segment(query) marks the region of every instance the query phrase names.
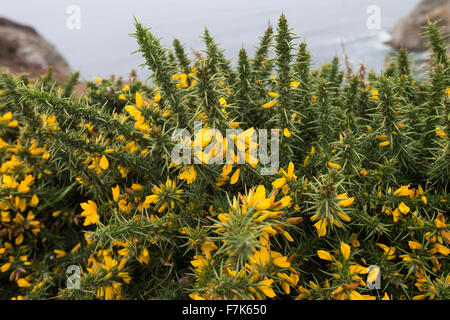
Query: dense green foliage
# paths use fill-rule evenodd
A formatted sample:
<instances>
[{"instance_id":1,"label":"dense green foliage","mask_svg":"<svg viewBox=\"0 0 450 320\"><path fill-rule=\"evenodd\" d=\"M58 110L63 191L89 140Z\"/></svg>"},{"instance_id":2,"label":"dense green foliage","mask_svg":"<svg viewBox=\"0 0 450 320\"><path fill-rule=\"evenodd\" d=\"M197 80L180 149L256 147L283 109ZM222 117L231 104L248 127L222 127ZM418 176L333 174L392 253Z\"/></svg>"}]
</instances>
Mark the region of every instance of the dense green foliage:
<instances>
[{"instance_id":1,"label":"dense green foliage","mask_svg":"<svg viewBox=\"0 0 450 320\"><path fill-rule=\"evenodd\" d=\"M75 94L79 73L60 85L52 80L52 71L37 81L4 73L0 77L0 155L1 159L0 218L0 298L59 299L296 299L450 299L449 250L450 235L448 186L450 170L450 86L448 54L438 27L430 22L424 34L430 41L430 62L425 78L415 77L406 50L401 50L380 74L366 72L363 65L356 74L342 72L338 58L316 70L311 68L311 56L305 43L298 43L282 14L276 29L267 28L252 59L243 48L234 66L206 29L204 35L205 49L191 60L178 39L170 50L162 46L159 39L137 21L135 37L141 54L152 74L150 83L135 79L94 79L80 96ZM172 162L171 153L179 141L171 139L175 129L186 129L192 134L190 142L201 149L195 156L209 158L205 148L215 143L223 149L226 138L211 134L211 129L225 130L238 127L246 131L234 137L245 163L183 165ZM279 129L281 169L270 175L260 175L261 163L252 163L248 153L258 145L244 139L245 134L258 129ZM66 288L67 268L73 264L81 270L80 288ZM382 287L374 291L366 287L378 276L367 269L371 265L379 266ZM195 133L195 121L202 121L204 130Z\"/></svg>"}]
</instances>

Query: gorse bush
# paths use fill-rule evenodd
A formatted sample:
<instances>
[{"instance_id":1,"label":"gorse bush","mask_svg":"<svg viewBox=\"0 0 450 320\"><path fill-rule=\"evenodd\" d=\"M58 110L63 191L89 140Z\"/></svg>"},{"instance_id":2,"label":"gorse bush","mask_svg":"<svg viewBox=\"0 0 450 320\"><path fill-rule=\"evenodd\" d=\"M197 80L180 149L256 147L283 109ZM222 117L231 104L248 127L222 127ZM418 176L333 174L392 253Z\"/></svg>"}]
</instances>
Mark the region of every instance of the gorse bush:
<instances>
[{"instance_id":1,"label":"gorse bush","mask_svg":"<svg viewBox=\"0 0 450 320\"><path fill-rule=\"evenodd\" d=\"M450 154L449 144L450 106L449 58L438 25L430 22L423 36L429 37L430 55L428 73L422 78L415 78L406 49L399 52L379 75L361 68L356 74L342 70L338 59L312 70L311 56L305 43L298 43L282 14L276 28L268 27L251 59L242 48L234 67L206 29L203 37L206 47L191 60L177 39L170 50L162 46L159 39L136 20L134 36L151 74L151 85L132 76L130 80L94 78L81 95L73 93L79 76L76 72L65 84L54 83L51 72L37 80L2 73L0 80L0 152L1 156L0 223L0 298L9 299L332 299L450 299L448 197ZM260 129L278 133L279 150L267 148L279 156L279 168L267 176L261 173L262 161L251 154L261 145L247 137ZM173 162L172 151L181 144L196 148L193 157L198 160L191 164ZM225 160L223 152L233 141L237 148L227 162L209 164L211 158ZM243 129L229 139L217 133L236 128ZM186 129L191 135L180 137L175 130ZM80 270L79 284L72 270ZM200 121L203 129L195 130Z\"/></svg>"}]
</instances>

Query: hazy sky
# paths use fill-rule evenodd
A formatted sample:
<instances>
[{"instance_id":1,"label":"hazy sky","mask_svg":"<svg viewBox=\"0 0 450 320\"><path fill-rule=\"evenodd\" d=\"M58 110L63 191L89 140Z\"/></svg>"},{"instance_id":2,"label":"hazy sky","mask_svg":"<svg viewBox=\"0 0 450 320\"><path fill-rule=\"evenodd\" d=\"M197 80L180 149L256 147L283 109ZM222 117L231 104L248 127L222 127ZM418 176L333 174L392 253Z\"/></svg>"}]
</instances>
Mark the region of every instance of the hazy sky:
<instances>
[{"instance_id":1,"label":"hazy sky","mask_svg":"<svg viewBox=\"0 0 450 320\"><path fill-rule=\"evenodd\" d=\"M419 0L259 0L201 0L181 1L177 0L149 1L128 0L124 1L98 0L1 0L0 15L34 26L43 35L55 45L67 59L73 69L80 69L85 77L106 76L112 72L124 75L143 62L138 55L129 56L136 48L135 40L127 35L133 31L133 14L142 22L152 27L152 31L163 39L163 43L171 43L175 35L188 47L201 50L203 46L200 37L206 25L229 57L235 58L242 45L252 53L260 35L264 32L269 20L275 25L281 12L285 13L294 32L305 38L317 62L329 61L336 53L341 57L340 38L344 39L349 53L355 62L363 60L378 69L387 48L382 45L390 28L397 20L410 12ZM378 5L381 10L381 30L368 30L366 23L368 17L366 10L369 5ZM81 30L70 30L65 26L69 15L65 10L71 5L78 5L81 10Z\"/></svg>"}]
</instances>

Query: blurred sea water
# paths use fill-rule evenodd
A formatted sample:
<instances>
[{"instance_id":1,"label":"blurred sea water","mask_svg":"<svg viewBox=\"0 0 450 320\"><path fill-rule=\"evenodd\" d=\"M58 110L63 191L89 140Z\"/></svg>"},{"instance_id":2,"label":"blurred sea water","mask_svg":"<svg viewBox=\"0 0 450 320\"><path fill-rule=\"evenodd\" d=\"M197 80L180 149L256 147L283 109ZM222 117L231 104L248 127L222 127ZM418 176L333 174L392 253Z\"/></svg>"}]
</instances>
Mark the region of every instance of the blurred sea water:
<instances>
[{"instance_id":1,"label":"blurred sea water","mask_svg":"<svg viewBox=\"0 0 450 320\"><path fill-rule=\"evenodd\" d=\"M80 70L84 79L91 79L95 76L106 77L113 73L120 76L127 76L132 69L137 69L141 79L149 75L148 71L136 68L144 62L138 54L130 54L137 49L136 40L128 35L133 33L133 16L143 23L151 27L154 34L161 38L163 44L170 45L175 37L183 43L188 51L192 50L201 51L204 47L201 38L205 26L225 51L226 57L235 62L239 51L243 46L251 56L269 22L275 27L279 16L282 12L286 15L293 32L300 37L297 42L306 41L316 64L328 62L335 56L342 58L341 40L344 42L346 51L355 68L362 62L377 72L382 67L387 54L392 54L389 47L383 43L390 39L389 30L399 19L406 16L420 0L259 0L192 0L188 1L172 0L157 1L131 0L124 1L110 0L34 0L2 0L0 15L35 27L39 33L52 42L66 58L73 70ZM380 30L372 30L367 27L368 14L366 9L373 4L380 8L381 26ZM68 29L66 23L70 15L66 9L73 5L79 6L81 14L81 29Z\"/></svg>"}]
</instances>

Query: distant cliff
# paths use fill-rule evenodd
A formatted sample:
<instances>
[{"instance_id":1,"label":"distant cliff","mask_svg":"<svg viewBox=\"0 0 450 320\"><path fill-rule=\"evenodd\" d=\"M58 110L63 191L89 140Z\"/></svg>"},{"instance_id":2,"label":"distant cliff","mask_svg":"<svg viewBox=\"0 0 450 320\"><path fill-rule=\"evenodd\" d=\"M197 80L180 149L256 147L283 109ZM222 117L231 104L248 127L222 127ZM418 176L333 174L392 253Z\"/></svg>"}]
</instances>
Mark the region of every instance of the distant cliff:
<instances>
[{"instance_id":1,"label":"distant cliff","mask_svg":"<svg viewBox=\"0 0 450 320\"><path fill-rule=\"evenodd\" d=\"M447 36L450 32L450 0L422 0L408 16L402 19L392 28L391 32L392 38L389 43L393 48L398 49L402 46L412 51L423 51L427 49L426 44L428 40L425 38L417 36L424 31L422 27L427 24L427 16L432 21L441 19L440 25L445 26L443 33ZM448 45L450 42L450 38L445 39Z\"/></svg>"},{"instance_id":2,"label":"distant cliff","mask_svg":"<svg viewBox=\"0 0 450 320\"><path fill-rule=\"evenodd\" d=\"M5 18L0 18L0 69L6 69L13 73L28 73L33 76L37 76L46 72L48 66L53 66L54 73L57 78L63 78L70 74L70 68L67 62L55 48L55 47L43 38L31 27L14 22Z\"/></svg>"}]
</instances>

